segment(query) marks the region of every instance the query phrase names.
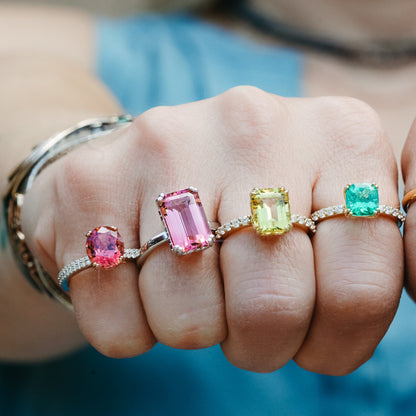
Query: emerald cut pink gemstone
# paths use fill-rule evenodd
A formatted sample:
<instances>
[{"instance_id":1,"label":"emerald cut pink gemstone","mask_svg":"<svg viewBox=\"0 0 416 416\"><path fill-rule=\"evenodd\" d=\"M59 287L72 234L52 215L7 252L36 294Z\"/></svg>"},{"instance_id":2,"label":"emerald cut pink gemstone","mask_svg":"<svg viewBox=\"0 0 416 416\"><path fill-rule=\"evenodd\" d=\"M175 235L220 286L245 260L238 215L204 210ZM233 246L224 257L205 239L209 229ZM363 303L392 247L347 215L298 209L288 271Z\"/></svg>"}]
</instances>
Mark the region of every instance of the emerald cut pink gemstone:
<instances>
[{"instance_id":1,"label":"emerald cut pink gemstone","mask_svg":"<svg viewBox=\"0 0 416 416\"><path fill-rule=\"evenodd\" d=\"M157 200L159 211L167 232L169 236L171 248L178 254L188 254L192 252L205 249L212 245L213 239L212 233L199 197L197 190L192 187L187 189L159 196Z\"/></svg>"},{"instance_id":2,"label":"emerald cut pink gemstone","mask_svg":"<svg viewBox=\"0 0 416 416\"><path fill-rule=\"evenodd\" d=\"M115 266L119 264L124 253L124 244L122 239L116 228L105 226L96 228L87 234L86 247L87 254L92 264L94 264L101 268L107 269Z\"/></svg>"}]
</instances>

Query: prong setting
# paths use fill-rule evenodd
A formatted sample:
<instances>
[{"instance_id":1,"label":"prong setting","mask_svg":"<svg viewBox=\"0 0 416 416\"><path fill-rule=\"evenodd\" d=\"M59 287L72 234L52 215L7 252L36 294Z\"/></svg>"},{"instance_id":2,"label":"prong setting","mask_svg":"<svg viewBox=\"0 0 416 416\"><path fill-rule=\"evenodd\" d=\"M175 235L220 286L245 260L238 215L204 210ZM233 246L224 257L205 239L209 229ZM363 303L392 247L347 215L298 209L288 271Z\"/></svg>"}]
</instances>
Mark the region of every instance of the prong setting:
<instances>
[{"instance_id":1,"label":"prong setting","mask_svg":"<svg viewBox=\"0 0 416 416\"><path fill-rule=\"evenodd\" d=\"M175 254L184 255L210 247L209 237L212 233L200 200L196 187L190 187L183 190L165 194L161 194L157 200L160 217L163 223L168 236L170 247Z\"/></svg>"},{"instance_id":2,"label":"prong setting","mask_svg":"<svg viewBox=\"0 0 416 416\"><path fill-rule=\"evenodd\" d=\"M251 199L252 223L255 230L262 236L271 235L281 235L291 230L291 217L288 191L283 187L278 187L276 188L257 188L255 193L251 192Z\"/></svg>"},{"instance_id":3,"label":"prong setting","mask_svg":"<svg viewBox=\"0 0 416 416\"><path fill-rule=\"evenodd\" d=\"M178 245L175 245L172 249L173 252L178 255L183 255L184 253L183 248Z\"/></svg>"},{"instance_id":4,"label":"prong setting","mask_svg":"<svg viewBox=\"0 0 416 416\"><path fill-rule=\"evenodd\" d=\"M345 187L344 190L345 205L338 205L320 209L311 214L311 219L317 223L325 219L343 214L349 218L372 218L377 217L380 215L390 216L398 223L399 227L405 220L405 214L398 208L379 204L379 186L373 183L358 183L356 184L350 184Z\"/></svg>"}]
</instances>

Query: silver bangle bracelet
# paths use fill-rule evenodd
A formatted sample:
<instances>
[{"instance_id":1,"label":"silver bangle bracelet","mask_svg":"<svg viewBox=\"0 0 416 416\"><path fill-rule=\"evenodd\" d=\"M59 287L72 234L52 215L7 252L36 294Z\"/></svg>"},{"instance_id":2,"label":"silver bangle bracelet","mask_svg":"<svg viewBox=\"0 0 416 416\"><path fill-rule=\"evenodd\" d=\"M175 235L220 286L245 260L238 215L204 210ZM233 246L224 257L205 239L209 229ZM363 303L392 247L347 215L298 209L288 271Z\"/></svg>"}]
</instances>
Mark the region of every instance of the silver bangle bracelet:
<instances>
[{"instance_id":1,"label":"silver bangle bracelet","mask_svg":"<svg viewBox=\"0 0 416 416\"><path fill-rule=\"evenodd\" d=\"M32 186L37 175L47 166L80 145L103 136L113 131L129 125L134 119L129 115L122 115L103 118L91 119L86 120L53 136L33 149L31 153L12 173L9 178L9 185L3 200L6 225L10 244L17 263L28 282L39 291L46 294L55 299L68 308L72 310L72 303L69 296L42 267L38 260L34 258L27 246L25 236L21 227L21 209L23 205L25 195Z\"/></svg>"}]
</instances>

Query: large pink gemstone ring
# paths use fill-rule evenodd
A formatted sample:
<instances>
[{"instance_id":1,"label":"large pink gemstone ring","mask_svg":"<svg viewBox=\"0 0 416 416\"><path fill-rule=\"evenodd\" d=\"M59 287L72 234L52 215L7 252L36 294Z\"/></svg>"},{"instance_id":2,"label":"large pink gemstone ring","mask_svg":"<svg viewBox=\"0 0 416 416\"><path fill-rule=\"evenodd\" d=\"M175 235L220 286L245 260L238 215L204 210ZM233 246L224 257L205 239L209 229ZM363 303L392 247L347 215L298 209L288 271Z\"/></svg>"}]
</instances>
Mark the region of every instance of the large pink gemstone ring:
<instances>
[{"instance_id":1,"label":"large pink gemstone ring","mask_svg":"<svg viewBox=\"0 0 416 416\"><path fill-rule=\"evenodd\" d=\"M192 187L186 189L166 194L160 194L156 201L159 211L160 217L166 230L151 239L141 247L141 251L140 260L154 248L160 244L168 241L173 252L179 255L184 255L203 250L212 246L215 240L214 236L207 219L197 189Z\"/></svg>"},{"instance_id":2,"label":"large pink gemstone ring","mask_svg":"<svg viewBox=\"0 0 416 416\"><path fill-rule=\"evenodd\" d=\"M104 226L100 226L87 233L86 248L87 256L76 260L67 265L59 272L58 281L62 288L69 291L69 280L75 274L90 267L103 269L107 269L115 267L125 260L136 260L140 254L140 249L124 249L124 243L116 227Z\"/></svg>"}]
</instances>

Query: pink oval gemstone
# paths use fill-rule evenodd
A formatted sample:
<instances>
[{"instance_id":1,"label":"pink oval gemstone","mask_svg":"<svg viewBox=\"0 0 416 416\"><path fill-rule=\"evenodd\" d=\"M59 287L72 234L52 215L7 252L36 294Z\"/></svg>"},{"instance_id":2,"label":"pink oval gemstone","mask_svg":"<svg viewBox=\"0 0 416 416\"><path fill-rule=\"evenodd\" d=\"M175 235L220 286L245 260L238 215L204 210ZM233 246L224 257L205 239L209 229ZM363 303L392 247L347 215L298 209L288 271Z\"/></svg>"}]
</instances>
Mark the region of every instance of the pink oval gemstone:
<instances>
[{"instance_id":1,"label":"pink oval gemstone","mask_svg":"<svg viewBox=\"0 0 416 416\"><path fill-rule=\"evenodd\" d=\"M88 234L86 242L86 248L87 254L91 262L92 263L100 267L105 269L113 267L119 264L120 260L124 253L124 244L122 239L116 228L105 226L97 227Z\"/></svg>"}]
</instances>

